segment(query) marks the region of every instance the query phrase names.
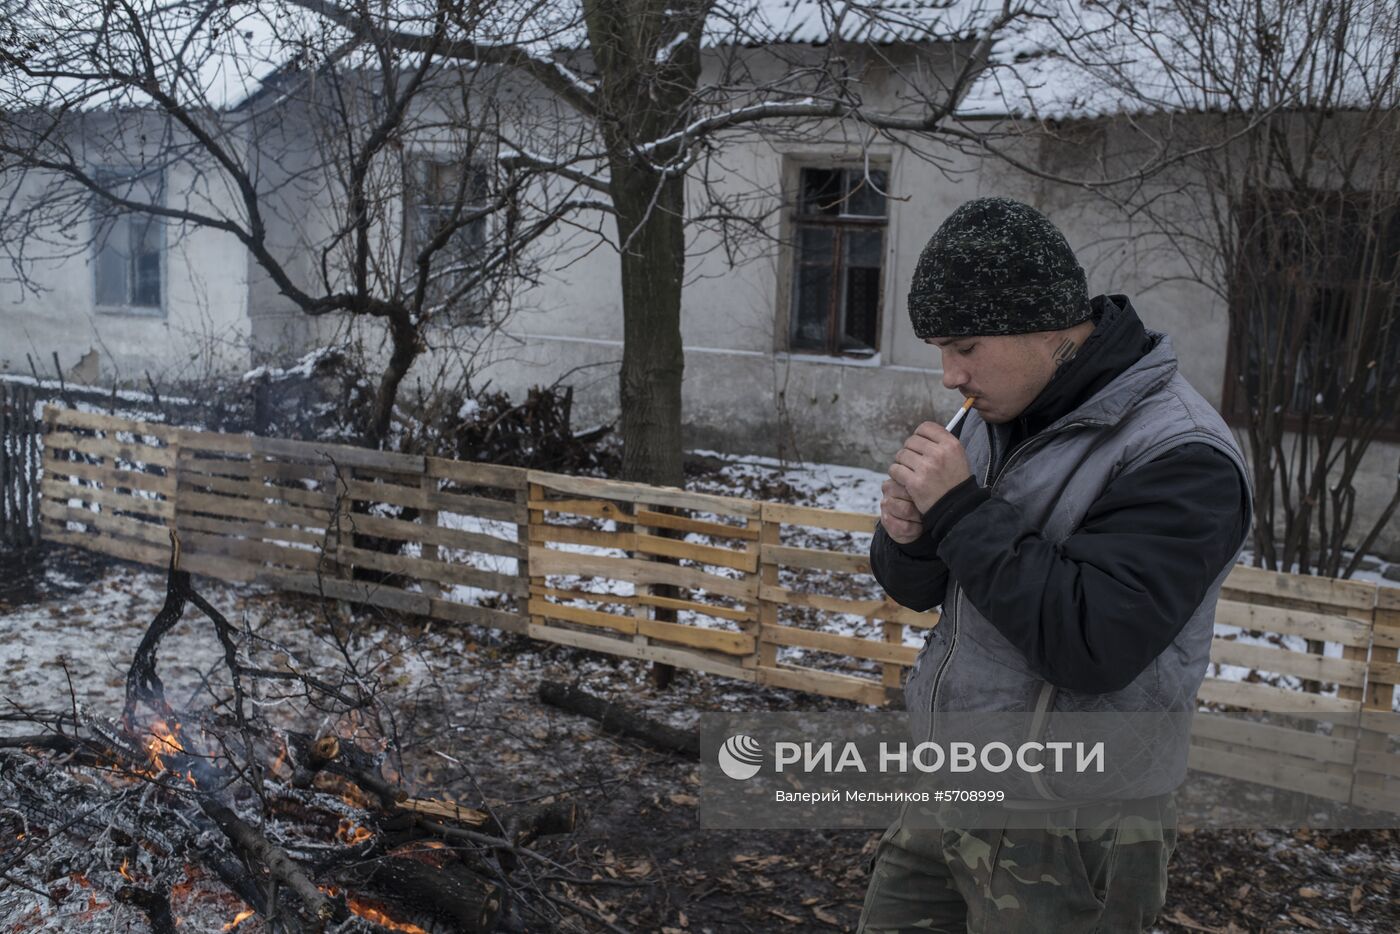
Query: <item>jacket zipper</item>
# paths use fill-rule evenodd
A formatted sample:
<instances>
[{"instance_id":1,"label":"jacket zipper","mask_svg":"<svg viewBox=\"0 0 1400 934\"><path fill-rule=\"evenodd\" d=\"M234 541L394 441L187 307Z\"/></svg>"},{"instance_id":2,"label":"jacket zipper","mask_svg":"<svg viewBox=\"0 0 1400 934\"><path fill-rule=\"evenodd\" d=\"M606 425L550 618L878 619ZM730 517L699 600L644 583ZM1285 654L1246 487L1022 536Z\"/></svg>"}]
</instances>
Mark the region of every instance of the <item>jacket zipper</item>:
<instances>
[{"instance_id":1,"label":"jacket zipper","mask_svg":"<svg viewBox=\"0 0 1400 934\"><path fill-rule=\"evenodd\" d=\"M933 737L933 714L937 708L936 702L943 675L955 652L960 625L960 612L955 612L954 619L955 623L947 654L935 673L929 708L929 728L926 740L931 742ZM1012 452L995 477L991 478L991 469L996 457L996 445L995 432L989 429L989 455L987 468L984 474L983 486L993 492L996 484L1018 456L1031 446L1031 439ZM961 587L955 584L957 588L957 594L954 605L955 611L959 610L963 595ZM1072 422L1057 428L1056 433L1083 424ZM1043 438L1047 435L1043 433L1039 437Z\"/></svg>"}]
</instances>

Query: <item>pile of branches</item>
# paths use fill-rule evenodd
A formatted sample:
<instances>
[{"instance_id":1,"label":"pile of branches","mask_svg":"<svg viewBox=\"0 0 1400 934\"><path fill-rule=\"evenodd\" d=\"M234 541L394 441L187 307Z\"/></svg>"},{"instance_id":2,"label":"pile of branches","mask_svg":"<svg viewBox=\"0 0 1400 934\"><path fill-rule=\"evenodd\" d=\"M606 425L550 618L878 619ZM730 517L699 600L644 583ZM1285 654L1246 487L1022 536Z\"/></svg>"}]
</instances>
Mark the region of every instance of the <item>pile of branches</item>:
<instances>
[{"instance_id":1,"label":"pile of branches","mask_svg":"<svg viewBox=\"0 0 1400 934\"><path fill-rule=\"evenodd\" d=\"M287 687L330 720L375 704L356 677L314 677L288 650L237 629L192 587L188 573L179 569L177 544L168 569L166 601L144 634L127 675L124 708L118 717L99 716L72 702L67 710L24 710L1 718L32 732L0 738L0 925L33 926L38 916L61 914L64 931L112 929L92 916L115 900L143 911L156 934L172 934L179 922L197 929L230 929L255 914L266 930L291 932L466 931L568 929L570 916L596 916L567 897L571 885L587 881L530 846L538 837L571 832L579 817L572 803L556 799L512 808L466 807L445 799L415 797L384 773L385 757L333 732L312 733L276 727L255 714L258 685L273 683ZM158 672L157 650L191 604L205 617L222 647L226 679L219 702L202 711L178 710L170 703ZM281 664L256 665L248 638L261 640ZM207 879L205 905L189 905L190 879Z\"/></svg>"}]
</instances>

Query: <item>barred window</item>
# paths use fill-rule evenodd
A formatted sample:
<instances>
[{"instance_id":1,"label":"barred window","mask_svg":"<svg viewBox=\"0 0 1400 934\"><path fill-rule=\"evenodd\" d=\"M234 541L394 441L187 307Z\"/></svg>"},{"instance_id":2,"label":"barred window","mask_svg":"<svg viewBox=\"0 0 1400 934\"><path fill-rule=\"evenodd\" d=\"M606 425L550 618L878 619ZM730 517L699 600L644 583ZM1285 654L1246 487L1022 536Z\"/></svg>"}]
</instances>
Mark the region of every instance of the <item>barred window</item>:
<instances>
[{"instance_id":1,"label":"barred window","mask_svg":"<svg viewBox=\"0 0 1400 934\"><path fill-rule=\"evenodd\" d=\"M800 171L798 205L794 217L795 257L788 347L793 351L868 358L878 352L885 230L887 225L886 171L858 168L804 168Z\"/></svg>"}]
</instances>

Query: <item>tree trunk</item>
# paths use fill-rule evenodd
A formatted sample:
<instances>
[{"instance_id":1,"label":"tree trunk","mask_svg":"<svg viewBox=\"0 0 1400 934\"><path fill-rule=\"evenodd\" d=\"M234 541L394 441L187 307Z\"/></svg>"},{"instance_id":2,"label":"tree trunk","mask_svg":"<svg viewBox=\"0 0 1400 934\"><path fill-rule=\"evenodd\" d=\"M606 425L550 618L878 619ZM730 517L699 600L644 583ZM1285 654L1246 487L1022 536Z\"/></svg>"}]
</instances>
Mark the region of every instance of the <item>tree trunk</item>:
<instances>
[{"instance_id":1,"label":"tree trunk","mask_svg":"<svg viewBox=\"0 0 1400 934\"><path fill-rule=\"evenodd\" d=\"M623 446L623 479L665 486L683 487L681 418L682 414L681 390L684 361L680 324L681 285L684 267L684 177L664 178L621 159L612 160L611 187L616 210L619 244L624 246L621 257L624 328L624 346L620 382L620 399Z\"/></svg>"},{"instance_id":2,"label":"tree trunk","mask_svg":"<svg viewBox=\"0 0 1400 934\"><path fill-rule=\"evenodd\" d=\"M389 318L386 322L392 342L392 349L390 358L380 378L376 392L371 417L364 430L363 443L369 447L379 449L385 446L391 429L393 412L399 388L423 347L422 337L408 319L408 313L405 309L401 314Z\"/></svg>"}]
</instances>

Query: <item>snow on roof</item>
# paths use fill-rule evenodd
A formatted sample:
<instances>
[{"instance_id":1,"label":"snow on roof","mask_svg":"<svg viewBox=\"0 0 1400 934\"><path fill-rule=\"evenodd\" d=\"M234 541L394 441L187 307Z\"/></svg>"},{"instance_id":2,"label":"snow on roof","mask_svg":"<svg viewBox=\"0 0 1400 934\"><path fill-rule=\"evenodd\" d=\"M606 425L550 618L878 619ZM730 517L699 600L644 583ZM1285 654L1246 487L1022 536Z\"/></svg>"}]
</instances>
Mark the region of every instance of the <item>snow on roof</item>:
<instances>
[{"instance_id":1,"label":"snow on roof","mask_svg":"<svg viewBox=\"0 0 1400 934\"><path fill-rule=\"evenodd\" d=\"M1257 86L1261 64L1252 39L1242 51L1237 37L1264 34L1278 37L1281 62L1295 61L1305 38L1338 9L1330 0L1217 0L1205 5L1177 0L1134 0L1109 6L1105 0L1023 0L1031 14L1001 31L992 48L992 67L973 84L958 111L964 117L1015 116L1067 119L1128 112L1240 110L1239 90ZM289 0L237 0L222 4L199 0L132 0L141 29L152 38L155 74L188 107L231 108L249 99L279 73L313 67L340 51L349 33ZM118 8L104 0L0 0L0 18L13 26L0 43L14 49L39 79L17 68L0 69L0 106L146 107L154 101L129 83L83 77L85 66L97 72L99 61L130 62L132 70L141 67L136 33ZM717 0L701 41L706 47L843 41L876 43L965 41L974 37L1003 9L998 0ZM522 47L541 60L586 44L578 0L495 0L469 29L454 28L453 37ZM1345 7L1355 19L1347 35L1342 101L1361 100L1395 58L1398 12L1394 0L1357 0ZM437 6L435 0L395 0L382 6L396 29L426 33ZM1220 68L1203 70L1202 47ZM367 67L379 64L359 50Z\"/></svg>"},{"instance_id":2,"label":"snow on roof","mask_svg":"<svg viewBox=\"0 0 1400 934\"><path fill-rule=\"evenodd\" d=\"M1258 110L1275 103L1289 108L1366 106L1394 66L1400 43L1400 7L1391 0L1362 0L1342 5L1326 0L1217 0L1206 3L1166 0L1115 4L1112 11L1100 0L1038 0L1051 15L1021 19L1001 33L992 50L993 66L971 87L958 112L964 116L1027 116L1045 119L1081 119L1116 114ZM1328 59L1322 50L1340 37L1344 52L1336 59L1338 87L1323 100L1323 86L1332 76L1316 66ZM1274 47L1268 59L1258 48L1262 44ZM1345 30L1338 29L1341 14L1350 17ZM1393 96L1388 106L1400 106Z\"/></svg>"},{"instance_id":3,"label":"snow on roof","mask_svg":"<svg viewBox=\"0 0 1400 934\"><path fill-rule=\"evenodd\" d=\"M158 85L190 109L233 107L258 90L266 78L300 59L309 59L331 39L335 28L297 8L278 3L221 4L133 0L134 22L118 6L99 0L0 0L0 10L14 29L12 42L22 48L23 67L0 71L0 94L6 106L52 107L62 105L86 110L152 106L153 100L140 86L139 76L152 71ZM117 69L134 78L106 74Z\"/></svg>"}]
</instances>

